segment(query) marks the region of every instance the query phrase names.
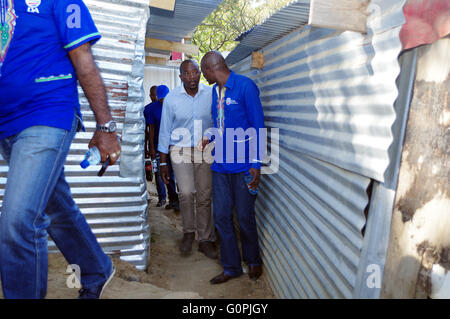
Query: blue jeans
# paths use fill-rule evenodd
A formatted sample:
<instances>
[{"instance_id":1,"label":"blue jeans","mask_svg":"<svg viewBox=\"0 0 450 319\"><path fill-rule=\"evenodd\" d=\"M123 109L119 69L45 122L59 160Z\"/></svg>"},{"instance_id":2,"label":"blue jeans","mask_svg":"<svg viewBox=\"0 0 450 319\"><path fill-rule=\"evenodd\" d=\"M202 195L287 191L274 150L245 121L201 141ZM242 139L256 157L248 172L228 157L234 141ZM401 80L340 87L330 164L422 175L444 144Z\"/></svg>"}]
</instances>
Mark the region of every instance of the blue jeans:
<instances>
[{"instance_id":1,"label":"blue jeans","mask_svg":"<svg viewBox=\"0 0 450 319\"><path fill-rule=\"evenodd\" d=\"M0 140L0 151L9 165L8 176L0 219L0 270L3 291L5 298L44 298L46 294L48 266L48 233L70 265L77 264L81 271L81 282L84 288L94 287L106 281L112 270L112 261L102 250L80 210L74 201L64 174L64 164L72 141L80 123L78 117L74 116L71 131L43 126L32 126L13 136Z\"/></svg>"},{"instance_id":2,"label":"blue jeans","mask_svg":"<svg viewBox=\"0 0 450 319\"><path fill-rule=\"evenodd\" d=\"M233 209L235 209L240 229L240 234L243 260L249 265L253 266L262 264L259 247L255 215L255 202L257 195L250 194L245 179L245 172L232 174L224 174L213 171L213 208L215 225L220 237L220 248L221 262L224 269L224 273L229 276L238 276L242 274L241 257L238 242L235 232L233 216Z\"/></svg>"}]
</instances>

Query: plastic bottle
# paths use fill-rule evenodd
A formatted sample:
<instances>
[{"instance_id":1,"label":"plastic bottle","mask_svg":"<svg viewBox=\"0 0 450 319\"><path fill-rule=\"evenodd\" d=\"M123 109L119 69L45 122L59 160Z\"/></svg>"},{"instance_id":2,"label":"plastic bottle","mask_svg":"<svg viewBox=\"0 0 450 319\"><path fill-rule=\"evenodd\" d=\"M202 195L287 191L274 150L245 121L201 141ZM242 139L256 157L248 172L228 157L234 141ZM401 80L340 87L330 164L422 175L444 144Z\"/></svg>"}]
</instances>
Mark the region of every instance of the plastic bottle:
<instances>
[{"instance_id":1,"label":"plastic bottle","mask_svg":"<svg viewBox=\"0 0 450 319\"><path fill-rule=\"evenodd\" d=\"M101 155L99 149L95 146L91 148L86 152L84 160L80 163L80 166L84 169L88 167L88 166L95 165L99 164L101 160ZM121 135L117 134L117 138L120 144L121 139Z\"/></svg>"},{"instance_id":2,"label":"plastic bottle","mask_svg":"<svg viewBox=\"0 0 450 319\"><path fill-rule=\"evenodd\" d=\"M245 181L247 185L249 192L251 193L249 194L256 195L258 193L258 189L251 189L248 185L253 179L253 176L248 172L246 172L244 176Z\"/></svg>"},{"instance_id":3,"label":"plastic bottle","mask_svg":"<svg viewBox=\"0 0 450 319\"><path fill-rule=\"evenodd\" d=\"M158 160L154 159L151 161L152 166L152 170L155 174L156 173L158 172L158 168L157 161Z\"/></svg>"},{"instance_id":4,"label":"plastic bottle","mask_svg":"<svg viewBox=\"0 0 450 319\"><path fill-rule=\"evenodd\" d=\"M84 169L88 167L88 166L95 165L99 164L101 160L101 156L99 151L97 147L95 146L90 149L86 152L84 160L80 163L80 166Z\"/></svg>"}]
</instances>

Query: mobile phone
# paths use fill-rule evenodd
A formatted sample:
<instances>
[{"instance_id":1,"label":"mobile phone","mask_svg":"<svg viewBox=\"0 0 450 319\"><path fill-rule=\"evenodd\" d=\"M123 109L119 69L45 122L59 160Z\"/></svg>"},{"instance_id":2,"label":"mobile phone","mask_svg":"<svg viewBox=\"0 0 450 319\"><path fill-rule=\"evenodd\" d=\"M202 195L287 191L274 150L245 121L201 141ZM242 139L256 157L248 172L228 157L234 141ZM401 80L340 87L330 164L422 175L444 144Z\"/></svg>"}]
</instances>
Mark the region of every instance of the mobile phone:
<instances>
[{"instance_id":1,"label":"mobile phone","mask_svg":"<svg viewBox=\"0 0 450 319\"><path fill-rule=\"evenodd\" d=\"M104 163L103 162L102 166L97 175L100 177L103 175L109 165L110 161L109 156Z\"/></svg>"}]
</instances>

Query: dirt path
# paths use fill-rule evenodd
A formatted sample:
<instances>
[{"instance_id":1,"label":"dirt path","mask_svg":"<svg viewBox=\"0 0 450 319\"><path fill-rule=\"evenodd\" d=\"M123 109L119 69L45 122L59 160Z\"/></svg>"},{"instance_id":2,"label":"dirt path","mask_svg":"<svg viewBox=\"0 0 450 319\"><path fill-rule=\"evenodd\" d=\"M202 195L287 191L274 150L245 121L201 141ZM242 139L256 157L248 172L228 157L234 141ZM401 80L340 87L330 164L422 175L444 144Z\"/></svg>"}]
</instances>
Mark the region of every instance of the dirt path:
<instances>
[{"instance_id":1,"label":"dirt path","mask_svg":"<svg viewBox=\"0 0 450 319\"><path fill-rule=\"evenodd\" d=\"M180 214L173 211L154 207L157 201L155 189L153 184L149 184L150 200L149 220L151 228L151 242L149 267L146 272L137 270L134 266L118 259L113 257L116 268L116 274L103 295L104 299L157 299L161 298L180 299L197 299L201 298L210 299L256 299L275 298L268 284L264 274L258 281L251 281L246 274L221 285L210 285L209 280L221 272L222 268L218 260L212 260L197 251L198 246L195 242L192 254L187 257L180 257L178 249L178 244L182 236L181 218ZM73 299L77 297L78 288L67 288L68 275L67 271L67 261L59 254L50 254L49 259L49 269L47 299ZM4 297L0 288L0 298Z\"/></svg>"},{"instance_id":2,"label":"dirt path","mask_svg":"<svg viewBox=\"0 0 450 319\"><path fill-rule=\"evenodd\" d=\"M180 257L178 249L178 245L182 237L181 217L180 214L173 211L155 207L157 200L155 195L152 190L152 185L149 185L150 192L153 193L150 212L150 221L152 236L150 264L148 270L150 282L155 285L173 291L189 291L194 292L205 298L235 298L240 299L275 298L268 284L267 280L264 275L256 282L249 279L246 274L240 277L223 284L217 285L210 285L209 280L221 272L222 268L218 260L212 260L197 251L198 247L197 241L193 247L193 253L187 257Z\"/></svg>"}]
</instances>

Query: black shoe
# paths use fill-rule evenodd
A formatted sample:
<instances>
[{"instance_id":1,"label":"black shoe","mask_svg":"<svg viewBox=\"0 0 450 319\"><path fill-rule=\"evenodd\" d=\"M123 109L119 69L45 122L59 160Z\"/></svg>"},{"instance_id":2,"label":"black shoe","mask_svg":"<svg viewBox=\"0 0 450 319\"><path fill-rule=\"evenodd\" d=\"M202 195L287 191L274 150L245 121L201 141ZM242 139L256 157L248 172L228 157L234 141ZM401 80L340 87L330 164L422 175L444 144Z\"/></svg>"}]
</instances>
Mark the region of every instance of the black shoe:
<instances>
[{"instance_id":1,"label":"black shoe","mask_svg":"<svg viewBox=\"0 0 450 319\"><path fill-rule=\"evenodd\" d=\"M179 248L182 255L185 256L186 256L191 252L192 248L193 241L195 240L195 233L193 232L191 233L185 233L183 234L183 238L182 240Z\"/></svg>"},{"instance_id":2,"label":"black shoe","mask_svg":"<svg viewBox=\"0 0 450 319\"><path fill-rule=\"evenodd\" d=\"M179 206L179 202L169 202L168 206L167 204L165 208L167 210L173 209L177 212L181 211L180 210Z\"/></svg>"},{"instance_id":3,"label":"black shoe","mask_svg":"<svg viewBox=\"0 0 450 319\"><path fill-rule=\"evenodd\" d=\"M256 280L261 276L262 272L262 266L260 265L256 265L254 266L249 266L249 272L248 274L250 279L255 280Z\"/></svg>"},{"instance_id":4,"label":"black shoe","mask_svg":"<svg viewBox=\"0 0 450 319\"><path fill-rule=\"evenodd\" d=\"M214 243L210 241L203 241L199 243L198 251L202 252L206 256L209 258L213 259L217 259L218 257L218 253L216 247Z\"/></svg>"},{"instance_id":5,"label":"black shoe","mask_svg":"<svg viewBox=\"0 0 450 319\"><path fill-rule=\"evenodd\" d=\"M109 283L113 277L115 273L115 269L114 266L111 274L107 280L102 284L98 286L90 288L83 288L79 290L79 294L78 299L100 299L103 292L105 288Z\"/></svg>"},{"instance_id":6,"label":"black shoe","mask_svg":"<svg viewBox=\"0 0 450 319\"><path fill-rule=\"evenodd\" d=\"M224 283L230 280L231 279L239 277L240 276L229 276L222 272L222 273L218 275L210 280L210 284L219 284Z\"/></svg>"},{"instance_id":7,"label":"black shoe","mask_svg":"<svg viewBox=\"0 0 450 319\"><path fill-rule=\"evenodd\" d=\"M161 207L166 204L166 200L162 199L164 200L159 200L156 206L157 207Z\"/></svg>"}]
</instances>

